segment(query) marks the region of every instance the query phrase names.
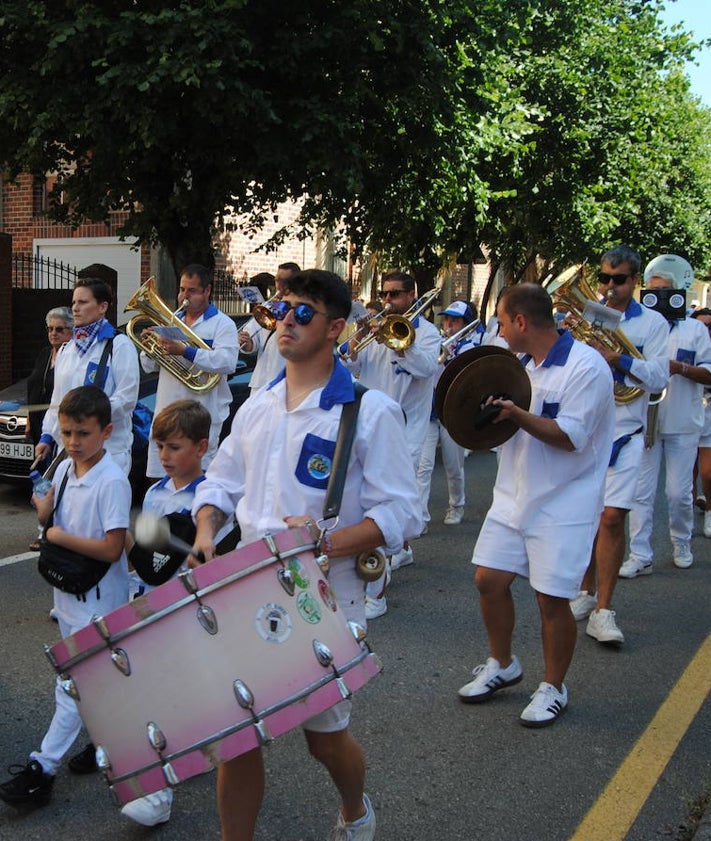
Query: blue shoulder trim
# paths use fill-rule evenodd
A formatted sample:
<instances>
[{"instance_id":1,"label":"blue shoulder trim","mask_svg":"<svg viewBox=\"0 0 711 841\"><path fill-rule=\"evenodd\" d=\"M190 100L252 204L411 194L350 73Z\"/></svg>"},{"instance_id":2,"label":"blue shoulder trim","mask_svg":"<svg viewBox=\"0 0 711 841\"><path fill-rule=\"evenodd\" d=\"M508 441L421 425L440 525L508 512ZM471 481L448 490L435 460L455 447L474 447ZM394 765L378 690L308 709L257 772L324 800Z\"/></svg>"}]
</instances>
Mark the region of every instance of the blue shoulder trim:
<instances>
[{"instance_id":1,"label":"blue shoulder trim","mask_svg":"<svg viewBox=\"0 0 711 841\"><path fill-rule=\"evenodd\" d=\"M553 365L564 366L567 362L571 350L575 340L568 330L559 330L559 338L550 350L542 364L543 367L549 367Z\"/></svg>"}]
</instances>

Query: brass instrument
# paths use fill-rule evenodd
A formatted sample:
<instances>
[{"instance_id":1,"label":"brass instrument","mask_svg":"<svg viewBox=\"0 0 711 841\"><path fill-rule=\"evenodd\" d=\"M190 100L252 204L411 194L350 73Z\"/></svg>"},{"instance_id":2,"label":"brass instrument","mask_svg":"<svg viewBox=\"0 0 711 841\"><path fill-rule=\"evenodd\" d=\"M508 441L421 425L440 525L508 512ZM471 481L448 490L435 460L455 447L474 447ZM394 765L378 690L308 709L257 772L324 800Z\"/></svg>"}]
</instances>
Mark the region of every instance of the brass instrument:
<instances>
[{"instance_id":1,"label":"brass instrument","mask_svg":"<svg viewBox=\"0 0 711 841\"><path fill-rule=\"evenodd\" d=\"M338 339L338 348L337 352L339 357L344 360L348 359L350 355L347 349L349 342L359 334L370 328L372 323L384 318L388 314L393 306L389 303L383 307L381 311L372 313L356 319L351 325L347 324L345 329Z\"/></svg>"},{"instance_id":2,"label":"brass instrument","mask_svg":"<svg viewBox=\"0 0 711 841\"><path fill-rule=\"evenodd\" d=\"M145 320L151 321L151 326L161 327L168 326L179 328L189 346L209 350L209 346L187 325L176 316L187 306L187 301L183 301L177 310L172 311L158 295L155 288L155 277L150 277L129 300L123 311L137 310L142 314L132 317L126 326L126 333L134 343L161 367L167 370L189 389L197 393L206 393L218 384L223 375L203 371L184 358L165 353L160 346L158 337L152 331L143 338L137 333L139 322L144 322L142 330L146 329Z\"/></svg>"},{"instance_id":3,"label":"brass instrument","mask_svg":"<svg viewBox=\"0 0 711 841\"><path fill-rule=\"evenodd\" d=\"M476 319L468 324L467 324L454 334L446 338L441 344L441 351L438 360L438 364L444 364L450 356L449 349L454 346L462 339L477 328L480 323L480 319Z\"/></svg>"},{"instance_id":4,"label":"brass instrument","mask_svg":"<svg viewBox=\"0 0 711 841\"><path fill-rule=\"evenodd\" d=\"M403 314L389 313L384 316L381 311L373 320L380 316L377 330L370 333L356 344L353 350L346 354L346 359L356 355L376 338L392 350L403 351L411 346L415 338L415 330L412 321L434 303L441 291L441 286L436 286L419 299Z\"/></svg>"},{"instance_id":5,"label":"brass instrument","mask_svg":"<svg viewBox=\"0 0 711 841\"><path fill-rule=\"evenodd\" d=\"M251 315L260 326L265 329L271 331L275 331L277 320L274 314L273 305L282 299L282 293L277 293L262 304L255 304L251 311Z\"/></svg>"},{"instance_id":6,"label":"brass instrument","mask_svg":"<svg viewBox=\"0 0 711 841\"><path fill-rule=\"evenodd\" d=\"M591 324L582 315L588 302L601 303L583 276L583 264L568 269L548 284L546 288L551 297L554 307L562 307L568 314L566 324L574 338L587 344L594 340L613 352L623 354L636 359L645 359L620 329L613 330L604 326ZM636 386L627 386L615 380L614 387L615 402L622 405L630 403L644 395L644 389ZM627 373L628 378L635 379L634 375Z\"/></svg>"}]
</instances>

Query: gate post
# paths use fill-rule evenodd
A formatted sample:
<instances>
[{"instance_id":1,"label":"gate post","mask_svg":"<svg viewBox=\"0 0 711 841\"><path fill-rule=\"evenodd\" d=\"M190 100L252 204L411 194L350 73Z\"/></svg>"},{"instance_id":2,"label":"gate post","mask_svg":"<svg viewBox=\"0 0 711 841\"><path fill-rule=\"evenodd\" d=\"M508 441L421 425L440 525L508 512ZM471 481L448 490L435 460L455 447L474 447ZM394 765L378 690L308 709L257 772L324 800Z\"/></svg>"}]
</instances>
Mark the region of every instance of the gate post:
<instances>
[{"instance_id":1,"label":"gate post","mask_svg":"<svg viewBox=\"0 0 711 841\"><path fill-rule=\"evenodd\" d=\"M4 388L11 384L12 380L12 323L13 319L12 300L12 270L11 266L12 244L12 237L8 234L0 232L0 312L6 313L3 322L3 328L0 332L0 388Z\"/></svg>"}]
</instances>

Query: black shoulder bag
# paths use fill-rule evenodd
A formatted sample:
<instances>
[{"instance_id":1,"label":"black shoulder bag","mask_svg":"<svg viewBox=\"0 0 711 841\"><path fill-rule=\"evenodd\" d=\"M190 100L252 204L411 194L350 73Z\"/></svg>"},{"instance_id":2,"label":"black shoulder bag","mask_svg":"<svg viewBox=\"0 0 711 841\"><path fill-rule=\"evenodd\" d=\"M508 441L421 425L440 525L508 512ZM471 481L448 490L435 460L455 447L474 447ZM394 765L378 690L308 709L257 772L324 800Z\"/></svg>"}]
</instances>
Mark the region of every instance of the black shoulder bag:
<instances>
[{"instance_id":1,"label":"black shoulder bag","mask_svg":"<svg viewBox=\"0 0 711 841\"><path fill-rule=\"evenodd\" d=\"M59 489L54 507L40 539L40 552L38 562L38 571L49 584L64 592L75 595L82 595L97 586L112 565L108 562L99 561L51 542L46 537L47 530L53 525L54 515L60 503L69 475L65 474Z\"/></svg>"}]
</instances>

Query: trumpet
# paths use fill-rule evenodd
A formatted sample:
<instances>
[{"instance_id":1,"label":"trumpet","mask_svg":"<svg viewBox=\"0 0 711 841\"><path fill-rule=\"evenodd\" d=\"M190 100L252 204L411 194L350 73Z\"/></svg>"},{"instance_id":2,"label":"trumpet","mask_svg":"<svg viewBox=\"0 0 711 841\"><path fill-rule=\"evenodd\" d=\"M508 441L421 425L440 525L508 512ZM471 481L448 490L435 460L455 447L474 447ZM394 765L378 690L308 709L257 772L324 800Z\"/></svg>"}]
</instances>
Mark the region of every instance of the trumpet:
<instances>
[{"instance_id":1,"label":"trumpet","mask_svg":"<svg viewBox=\"0 0 711 841\"><path fill-rule=\"evenodd\" d=\"M255 304L252 310L251 315L261 327L270 331L275 331L277 321L273 309L274 304L281 300L283 293L277 293L271 298L262 304Z\"/></svg>"},{"instance_id":2,"label":"trumpet","mask_svg":"<svg viewBox=\"0 0 711 841\"><path fill-rule=\"evenodd\" d=\"M462 339L477 328L481 322L478 318L463 327L458 331L445 339L441 344L441 352L437 362L443 365L449 358L451 354L451 349Z\"/></svg>"}]
</instances>

